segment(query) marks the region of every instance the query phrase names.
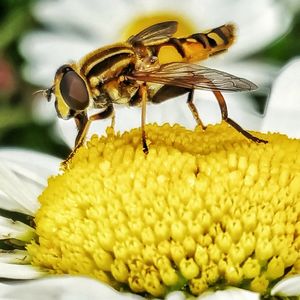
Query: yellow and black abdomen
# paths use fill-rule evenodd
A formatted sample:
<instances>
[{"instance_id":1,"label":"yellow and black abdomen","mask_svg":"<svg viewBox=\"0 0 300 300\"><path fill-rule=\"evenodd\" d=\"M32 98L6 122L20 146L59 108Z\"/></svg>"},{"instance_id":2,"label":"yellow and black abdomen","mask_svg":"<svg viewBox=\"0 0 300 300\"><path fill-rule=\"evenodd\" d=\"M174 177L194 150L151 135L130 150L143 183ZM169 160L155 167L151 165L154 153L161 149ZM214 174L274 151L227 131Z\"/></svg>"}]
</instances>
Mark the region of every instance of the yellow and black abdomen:
<instances>
[{"instance_id":1,"label":"yellow and black abdomen","mask_svg":"<svg viewBox=\"0 0 300 300\"><path fill-rule=\"evenodd\" d=\"M235 38L235 26L231 24L227 24L216 28L204 33L199 33L193 34L185 38L170 38L168 42L156 46L156 54L159 58L161 64L176 61L191 62L195 62L203 60L210 56L215 55L227 50L233 43ZM170 52L168 57L167 52Z\"/></svg>"}]
</instances>

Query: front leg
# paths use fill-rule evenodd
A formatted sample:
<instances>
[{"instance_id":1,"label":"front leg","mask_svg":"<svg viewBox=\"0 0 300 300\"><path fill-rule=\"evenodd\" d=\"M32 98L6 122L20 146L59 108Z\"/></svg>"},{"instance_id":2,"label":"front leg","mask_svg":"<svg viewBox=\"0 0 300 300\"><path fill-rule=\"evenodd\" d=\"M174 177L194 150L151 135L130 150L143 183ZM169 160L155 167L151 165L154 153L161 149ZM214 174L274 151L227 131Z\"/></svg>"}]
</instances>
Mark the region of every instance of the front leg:
<instances>
[{"instance_id":1,"label":"front leg","mask_svg":"<svg viewBox=\"0 0 300 300\"><path fill-rule=\"evenodd\" d=\"M77 136L75 140L75 145L72 151L67 158L62 164L65 166L71 158L72 158L79 147L82 146L85 141L88 130L92 122L96 120L99 120L107 118L113 114L114 112L113 106L111 103L105 110L99 113L93 115L88 118L85 112L78 114L75 118L76 125L78 130L78 132Z\"/></svg>"},{"instance_id":2,"label":"front leg","mask_svg":"<svg viewBox=\"0 0 300 300\"><path fill-rule=\"evenodd\" d=\"M74 117L75 123L78 131L75 141L75 143L74 147L75 149L77 144L78 146L78 140L83 133L83 129L84 129L88 120L88 118L86 113L85 111L79 114Z\"/></svg>"}]
</instances>

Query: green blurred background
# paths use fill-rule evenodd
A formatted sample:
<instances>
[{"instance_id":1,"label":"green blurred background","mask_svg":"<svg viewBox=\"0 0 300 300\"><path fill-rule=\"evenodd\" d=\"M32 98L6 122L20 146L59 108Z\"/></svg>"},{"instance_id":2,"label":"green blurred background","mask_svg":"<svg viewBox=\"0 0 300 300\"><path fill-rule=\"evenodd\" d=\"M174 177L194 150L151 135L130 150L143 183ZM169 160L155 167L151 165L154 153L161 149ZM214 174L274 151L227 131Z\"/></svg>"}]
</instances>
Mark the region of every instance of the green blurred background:
<instances>
[{"instance_id":1,"label":"green blurred background","mask_svg":"<svg viewBox=\"0 0 300 300\"><path fill-rule=\"evenodd\" d=\"M65 157L70 149L61 141L53 135L53 126L52 122L40 124L34 121L32 114L33 97L32 93L40 88L33 86L23 80L20 71L24 60L18 51L18 44L21 37L27 32L33 29L43 27L34 18L31 13L30 8L36 0L0 0L0 63L0 146L16 146L40 151L61 157ZM290 31L282 38L256 55L256 57L266 60L281 66L285 64L289 59L300 54L300 14L298 13L295 17ZM261 96L256 96L256 100L263 106L266 99Z\"/></svg>"},{"instance_id":2,"label":"green blurred background","mask_svg":"<svg viewBox=\"0 0 300 300\"><path fill-rule=\"evenodd\" d=\"M20 39L24 33L31 30L42 26L33 17L31 13L30 8L36 0L0 0L0 18L1 22L0 27L0 146L14 146L41 151L61 157L65 157L70 150L63 142L58 140L53 134L53 123L47 123L42 124L35 122L32 115L33 95L40 87L33 86L25 81L21 75L21 70L20 66L24 63L24 59L18 51L18 44Z\"/></svg>"}]
</instances>

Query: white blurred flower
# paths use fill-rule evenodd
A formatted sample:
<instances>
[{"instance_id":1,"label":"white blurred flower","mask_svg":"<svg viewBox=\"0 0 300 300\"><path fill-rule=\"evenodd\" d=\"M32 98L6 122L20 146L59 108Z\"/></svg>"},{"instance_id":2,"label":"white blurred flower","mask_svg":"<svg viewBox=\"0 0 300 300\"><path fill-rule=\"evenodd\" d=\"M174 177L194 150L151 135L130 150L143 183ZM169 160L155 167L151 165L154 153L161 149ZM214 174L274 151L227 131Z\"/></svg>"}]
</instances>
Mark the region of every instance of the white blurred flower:
<instances>
[{"instance_id":1,"label":"white blurred flower","mask_svg":"<svg viewBox=\"0 0 300 300\"><path fill-rule=\"evenodd\" d=\"M261 87L268 85L275 76L277 67L251 59L246 58L275 41L288 31L293 14L288 1L264 0L242 0L238 1L232 0L225 1L219 0L191 0L187 1L175 0L119 0L103 1L89 0L85 1L75 0L40 0L33 8L34 15L47 29L30 33L25 37L20 45L21 52L28 62L23 71L25 78L35 84L48 87L52 84L55 71L60 65L73 60L77 60L90 51L101 46L125 39L128 28L148 22L151 18L155 21L162 21L167 18L177 20L194 32L198 32L230 22L237 24L238 30L237 41L226 54L212 58L203 64L252 80ZM147 112L147 122L170 123L176 122L191 128L196 125L186 105L184 96L159 105L150 105ZM262 119L256 110L255 104L251 101L250 94L245 93L225 94L229 109L229 115L242 126L248 129L260 129ZM217 123L220 119L220 112L214 97L208 92L197 91L195 99L196 104L205 123ZM116 120L116 129L122 131L140 125L140 111L136 108L117 107ZM65 133L68 143L73 145L76 131L74 120L59 123L59 131ZM43 119L56 116L53 105L47 111L45 101L39 101L36 105L36 116ZM90 132L103 133L110 121L102 121L92 126Z\"/></svg>"},{"instance_id":2,"label":"white blurred flower","mask_svg":"<svg viewBox=\"0 0 300 300\"><path fill-rule=\"evenodd\" d=\"M226 61L236 61L260 50L276 40L286 32L289 27L292 17L291 13L283 1L265 0L256 0L252 1L242 0L238 2L231 0L225 2L221 0L205 0L201 1L193 0L186 1L174 0L154 0L150 1L144 0L112 0L108 2L89 0L84 2L77 0L62 0L56 1L42 0L37 3L33 10L35 17L49 29L28 34L21 44L21 50L28 62L24 70L24 75L28 80L37 84L48 86L53 79L53 74L60 65L71 60L77 60L88 52L100 46L118 41L125 38L123 34L128 25L135 20L163 14L169 17L173 16L191 23L194 30L200 31L215 27L233 21L238 27L238 39L226 56Z\"/></svg>"},{"instance_id":3,"label":"white blurred flower","mask_svg":"<svg viewBox=\"0 0 300 300\"><path fill-rule=\"evenodd\" d=\"M300 73L300 57L293 60L285 66L273 85L266 112L262 125L262 131L267 132L267 131L284 133L288 135L289 137L300 138L300 103L299 99L300 89L299 83Z\"/></svg>"}]
</instances>

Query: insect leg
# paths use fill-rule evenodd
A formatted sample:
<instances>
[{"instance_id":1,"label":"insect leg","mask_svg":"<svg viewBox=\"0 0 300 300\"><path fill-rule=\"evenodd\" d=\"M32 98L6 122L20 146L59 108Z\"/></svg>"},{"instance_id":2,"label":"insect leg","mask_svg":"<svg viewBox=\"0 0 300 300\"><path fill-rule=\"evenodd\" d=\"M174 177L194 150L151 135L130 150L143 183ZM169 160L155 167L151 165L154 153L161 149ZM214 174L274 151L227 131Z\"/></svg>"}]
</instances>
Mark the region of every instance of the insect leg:
<instances>
[{"instance_id":1,"label":"insect leg","mask_svg":"<svg viewBox=\"0 0 300 300\"><path fill-rule=\"evenodd\" d=\"M103 119L107 118L108 117L114 112L113 105L109 105L105 110L99 113L93 115L88 118L85 112L76 116L75 119L76 125L78 129L78 133L76 137L75 144L74 148L65 161L63 161L63 165L67 165L65 164L72 158L79 147L82 146L85 140L87 133L92 121Z\"/></svg>"},{"instance_id":2,"label":"insect leg","mask_svg":"<svg viewBox=\"0 0 300 300\"><path fill-rule=\"evenodd\" d=\"M217 100L221 111L222 117L223 120L233 127L247 138L257 143L266 143L268 142L264 140L254 136L245 130L238 124L234 121L228 117L228 112L226 103L224 98L220 91L213 91L214 94Z\"/></svg>"},{"instance_id":3,"label":"insect leg","mask_svg":"<svg viewBox=\"0 0 300 300\"><path fill-rule=\"evenodd\" d=\"M114 109L111 115L111 126L113 129L114 131L115 125L115 112Z\"/></svg>"},{"instance_id":4,"label":"insect leg","mask_svg":"<svg viewBox=\"0 0 300 300\"><path fill-rule=\"evenodd\" d=\"M141 111L142 109L141 118L141 122L142 136L142 140L143 152L146 154L148 154L148 148L146 140L145 126L146 118L146 114L147 96L147 88L145 82L142 86L141 84L139 91L141 96L142 101Z\"/></svg>"},{"instance_id":5,"label":"insect leg","mask_svg":"<svg viewBox=\"0 0 300 300\"><path fill-rule=\"evenodd\" d=\"M193 89L189 91L188 96L187 103L189 108L192 113L195 120L198 125L202 127L203 130L207 129L206 128L201 120L199 116L199 114L196 107L193 102L194 93L194 89Z\"/></svg>"},{"instance_id":6,"label":"insect leg","mask_svg":"<svg viewBox=\"0 0 300 300\"><path fill-rule=\"evenodd\" d=\"M78 143L78 140L83 133L84 127L88 120L86 112L82 112L74 117L78 132L75 141L75 148Z\"/></svg>"},{"instance_id":7,"label":"insect leg","mask_svg":"<svg viewBox=\"0 0 300 300\"><path fill-rule=\"evenodd\" d=\"M108 118L112 114L114 110L112 105L109 105L105 110L99 113L93 115L89 117L86 122L83 126L81 130L79 131L77 136L76 139L75 149L74 150L81 146L84 142L89 128L92 122L93 121Z\"/></svg>"}]
</instances>

